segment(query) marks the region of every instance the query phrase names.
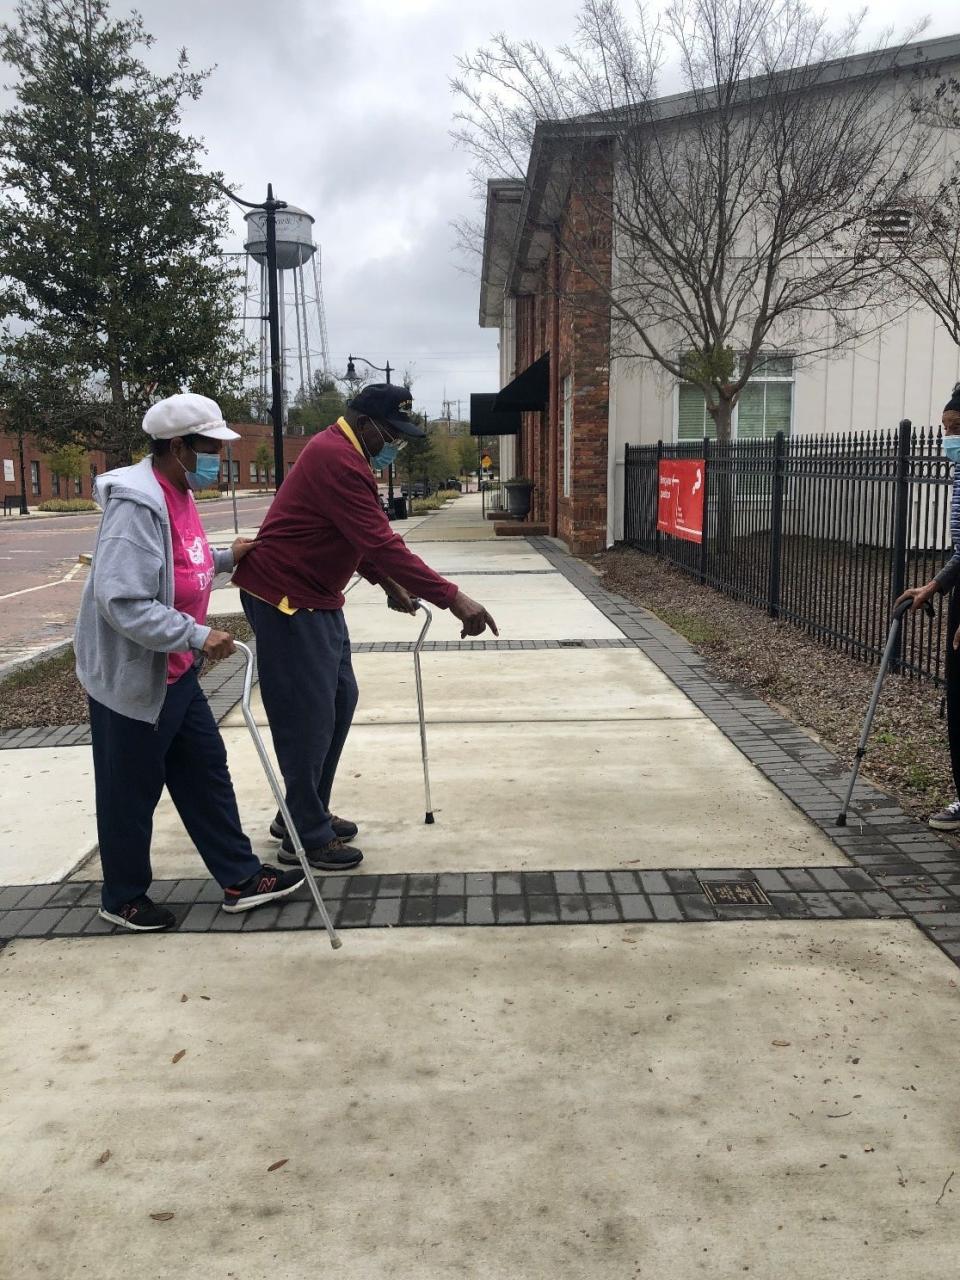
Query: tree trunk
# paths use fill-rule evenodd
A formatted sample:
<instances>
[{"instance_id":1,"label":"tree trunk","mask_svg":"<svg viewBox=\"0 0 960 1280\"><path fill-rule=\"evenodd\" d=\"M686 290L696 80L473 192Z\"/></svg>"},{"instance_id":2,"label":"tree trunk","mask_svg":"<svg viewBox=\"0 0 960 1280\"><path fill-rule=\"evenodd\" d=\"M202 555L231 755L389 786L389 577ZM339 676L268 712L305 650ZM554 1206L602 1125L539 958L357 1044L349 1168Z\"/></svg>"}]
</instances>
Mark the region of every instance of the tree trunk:
<instances>
[{"instance_id":1,"label":"tree trunk","mask_svg":"<svg viewBox=\"0 0 960 1280\"><path fill-rule=\"evenodd\" d=\"M18 445L18 450L21 494L20 495L21 504L20 509L20 514L25 515L29 514L27 497L25 459L24 448L24 431L17 431Z\"/></svg>"},{"instance_id":2,"label":"tree trunk","mask_svg":"<svg viewBox=\"0 0 960 1280\"><path fill-rule=\"evenodd\" d=\"M718 566L722 564L732 551L732 541L734 506L734 494L732 468L728 456L722 461L717 457L709 482L709 491L715 502L714 551ZM721 396L715 409L710 409L716 426L718 451L722 452L728 449L732 436L732 401Z\"/></svg>"}]
</instances>

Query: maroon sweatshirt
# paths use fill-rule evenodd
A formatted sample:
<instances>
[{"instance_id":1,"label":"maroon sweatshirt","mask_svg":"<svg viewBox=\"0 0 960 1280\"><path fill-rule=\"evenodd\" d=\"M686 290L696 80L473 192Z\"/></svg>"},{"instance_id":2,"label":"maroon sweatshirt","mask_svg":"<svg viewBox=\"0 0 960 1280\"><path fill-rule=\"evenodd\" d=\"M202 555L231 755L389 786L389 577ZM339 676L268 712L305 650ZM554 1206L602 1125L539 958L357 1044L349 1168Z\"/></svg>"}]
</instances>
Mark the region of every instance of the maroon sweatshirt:
<instances>
[{"instance_id":1,"label":"maroon sweatshirt","mask_svg":"<svg viewBox=\"0 0 960 1280\"><path fill-rule=\"evenodd\" d=\"M285 599L291 608L335 610L344 604L343 589L356 570L373 583L390 577L414 595L440 607L449 607L457 593L457 586L437 574L407 548L401 537L395 533L381 507L376 483L368 462L336 424L312 438L283 482L253 546L237 567L232 579L240 588L276 606Z\"/></svg>"}]
</instances>

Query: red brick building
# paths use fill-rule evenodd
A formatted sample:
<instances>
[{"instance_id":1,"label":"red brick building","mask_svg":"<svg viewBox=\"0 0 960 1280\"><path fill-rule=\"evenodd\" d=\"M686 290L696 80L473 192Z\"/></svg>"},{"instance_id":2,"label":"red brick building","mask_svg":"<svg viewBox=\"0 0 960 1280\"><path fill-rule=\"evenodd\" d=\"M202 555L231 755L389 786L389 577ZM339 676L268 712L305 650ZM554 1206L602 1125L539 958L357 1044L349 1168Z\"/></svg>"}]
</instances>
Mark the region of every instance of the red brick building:
<instances>
[{"instance_id":1,"label":"red brick building","mask_svg":"<svg viewBox=\"0 0 960 1280\"><path fill-rule=\"evenodd\" d=\"M33 506L52 498L92 498L93 480L107 469L106 457L102 451L90 451L81 474L70 481L60 480L51 473L45 452L28 436L24 442L24 467L28 505ZM232 424L242 437L232 445L233 478L238 490L265 488L274 484L272 427L267 423ZM0 431L0 501L21 494L20 465L17 437ZM288 471L310 439L303 436L285 436L284 441L284 458ZM222 456L221 481L227 484L229 477L227 452L225 447ZM264 467L257 457L263 445L268 450L270 459L269 468Z\"/></svg>"},{"instance_id":2,"label":"red brick building","mask_svg":"<svg viewBox=\"0 0 960 1280\"><path fill-rule=\"evenodd\" d=\"M580 554L604 548L607 534L610 311L596 280L609 281L611 269L611 220L602 197L611 167L609 148L600 143L592 149L582 171L564 184L498 180L489 182L480 313L481 326L501 328L501 378L505 406L511 402L511 379L521 391L516 407L532 402L523 395L536 382L538 369L546 371L542 408L525 412L519 436L501 442L503 476L523 476L534 481L531 517ZM562 148L563 140L543 140L537 162L546 170L551 166L550 148ZM577 243L576 262L562 246Z\"/></svg>"}]
</instances>

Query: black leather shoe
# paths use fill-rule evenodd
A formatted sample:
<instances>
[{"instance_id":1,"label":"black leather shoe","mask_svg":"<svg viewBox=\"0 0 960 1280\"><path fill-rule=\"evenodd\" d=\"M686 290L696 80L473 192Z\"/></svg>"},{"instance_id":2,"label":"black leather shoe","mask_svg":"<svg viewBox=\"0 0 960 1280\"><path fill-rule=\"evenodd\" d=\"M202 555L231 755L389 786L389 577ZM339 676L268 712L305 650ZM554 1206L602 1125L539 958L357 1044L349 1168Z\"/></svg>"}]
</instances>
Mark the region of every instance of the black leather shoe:
<instances>
[{"instance_id":1,"label":"black leather shoe","mask_svg":"<svg viewBox=\"0 0 960 1280\"><path fill-rule=\"evenodd\" d=\"M342 840L350 840L358 835L359 829L355 823L332 815L331 823L335 836ZM286 836L287 832L285 823L281 815L278 813L270 825L269 831L272 838L282 841Z\"/></svg>"},{"instance_id":2,"label":"black leather shoe","mask_svg":"<svg viewBox=\"0 0 960 1280\"><path fill-rule=\"evenodd\" d=\"M329 871L345 871L356 867L364 858L360 850L346 844L338 837L327 844L318 848L306 850L307 859L311 867ZM284 837L278 858L279 862L287 865L298 864L299 860L288 837Z\"/></svg>"}]
</instances>

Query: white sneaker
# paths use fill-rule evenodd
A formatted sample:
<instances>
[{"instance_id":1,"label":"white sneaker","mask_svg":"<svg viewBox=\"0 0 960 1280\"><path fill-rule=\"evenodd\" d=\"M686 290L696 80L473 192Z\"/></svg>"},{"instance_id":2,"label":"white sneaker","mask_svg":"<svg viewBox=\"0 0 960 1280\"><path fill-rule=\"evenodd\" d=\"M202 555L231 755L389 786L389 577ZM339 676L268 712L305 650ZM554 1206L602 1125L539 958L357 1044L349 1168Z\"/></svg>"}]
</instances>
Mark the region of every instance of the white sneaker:
<instances>
[{"instance_id":1,"label":"white sneaker","mask_svg":"<svg viewBox=\"0 0 960 1280\"><path fill-rule=\"evenodd\" d=\"M936 830L949 832L960 831L960 799L957 799L942 810L930 817L928 821L929 827Z\"/></svg>"}]
</instances>

